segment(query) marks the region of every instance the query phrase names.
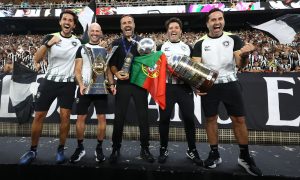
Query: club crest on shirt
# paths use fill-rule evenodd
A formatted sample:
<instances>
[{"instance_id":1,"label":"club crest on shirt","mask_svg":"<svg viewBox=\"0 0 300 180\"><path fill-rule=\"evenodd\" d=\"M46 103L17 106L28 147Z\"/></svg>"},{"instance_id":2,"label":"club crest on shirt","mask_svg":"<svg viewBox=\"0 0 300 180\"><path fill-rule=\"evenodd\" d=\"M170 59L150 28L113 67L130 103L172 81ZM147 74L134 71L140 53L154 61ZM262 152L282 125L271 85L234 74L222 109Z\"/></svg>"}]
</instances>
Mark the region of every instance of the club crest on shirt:
<instances>
[{"instance_id":1,"label":"club crest on shirt","mask_svg":"<svg viewBox=\"0 0 300 180\"><path fill-rule=\"evenodd\" d=\"M77 42L76 41L72 41L72 44L75 48L77 46Z\"/></svg>"},{"instance_id":2,"label":"club crest on shirt","mask_svg":"<svg viewBox=\"0 0 300 180\"><path fill-rule=\"evenodd\" d=\"M223 46L228 47L229 45L229 41L225 41L221 44L223 44Z\"/></svg>"}]
</instances>

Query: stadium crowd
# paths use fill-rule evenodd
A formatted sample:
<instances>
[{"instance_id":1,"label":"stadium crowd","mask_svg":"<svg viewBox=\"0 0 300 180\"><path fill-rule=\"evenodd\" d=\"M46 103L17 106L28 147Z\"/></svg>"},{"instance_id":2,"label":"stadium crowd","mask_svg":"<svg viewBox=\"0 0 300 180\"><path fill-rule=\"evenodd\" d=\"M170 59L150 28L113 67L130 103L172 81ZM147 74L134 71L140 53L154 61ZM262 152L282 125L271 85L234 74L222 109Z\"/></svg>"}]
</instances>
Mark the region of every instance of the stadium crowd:
<instances>
[{"instance_id":1,"label":"stadium crowd","mask_svg":"<svg viewBox=\"0 0 300 180\"><path fill-rule=\"evenodd\" d=\"M300 72L300 33L297 34L293 43L286 45L280 44L269 36L261 31L257 30L240 30L242 31L231 32L239 35L246 42L251 42L256 46L256 50L249 55L248 64L245 68L237 70L240 72L280 72L278 73L287 72ZM47 59L45 59L38 64L34 65L33 60L34 53L41 44L43 37L42 35L0 35L0 73L11 73L13 69L13 62L19 62L31 69L37 70L40 73L45 73L47 66ZM199 38L203 36L205 32L184 32L182 38L184 42L192 46L196 43ZM160 33L137 33L143 37L148 37L153 39L158 46L167 40L165 33ZM109 49L113 39L119 38L120 34L110 34L106 33L102 38L101 45Z\"/></svg>"},{"instance_id":2,"label":"stadium crowd","mask_svg":"<svg viewBox=\"0 0 300 180\"><path fill-rule=\"evenodd\" d=\"M206 4L223 2L221 3L230 3L233 5L242 0L95 0L97 6L111 6L115 7L134 6L143 6L148 5L146 6L167 5L178 5L198 3ZM54 7L58 8L63 7L83 7L87 5L90 1L91 0L2 0L0 3L0 7L6 7L29 8L47 8ZM241 2L260 2L257 0L244 0Z\"/></svg>"}]
</instances>

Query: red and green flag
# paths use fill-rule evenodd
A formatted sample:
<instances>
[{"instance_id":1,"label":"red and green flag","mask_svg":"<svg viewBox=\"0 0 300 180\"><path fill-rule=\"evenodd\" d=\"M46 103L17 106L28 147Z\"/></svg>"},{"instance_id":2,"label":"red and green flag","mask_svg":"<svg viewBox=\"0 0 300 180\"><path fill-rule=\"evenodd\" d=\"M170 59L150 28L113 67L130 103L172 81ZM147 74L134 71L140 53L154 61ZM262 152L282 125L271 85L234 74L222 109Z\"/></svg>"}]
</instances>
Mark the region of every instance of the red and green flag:
<instances>
[{"instance_id":1,"label":"red and green flag","mask_svg":"<svg viewBox=\"0 0 300 180\"><path fill-rule=\"evenodd\" d=\"M135 57L135 58L132 64L131 79L130 78L131 83L135 84L146 89L151 95L152 97L159 106L163 109L165 109L166 105L166 96L165 98L166 90L166 74L167 62L165 54L164 54L160 51L156 52L153 52L149 54L141 56Z\"/></svg>"}]
</instances>

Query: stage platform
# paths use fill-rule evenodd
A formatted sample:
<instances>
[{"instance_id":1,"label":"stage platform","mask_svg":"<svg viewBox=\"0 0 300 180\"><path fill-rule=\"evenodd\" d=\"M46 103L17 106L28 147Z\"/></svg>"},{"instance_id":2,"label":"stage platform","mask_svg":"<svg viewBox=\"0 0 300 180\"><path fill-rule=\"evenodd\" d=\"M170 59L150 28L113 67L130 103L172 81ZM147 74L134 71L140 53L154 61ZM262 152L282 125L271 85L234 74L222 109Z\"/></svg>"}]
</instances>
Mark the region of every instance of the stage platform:
<instances>
[{"instance_id":1,"label":"stage platform","mask_svg":"<svg viewBox=\"0 0 300 180\"><path fill-rule=\"evenodd\" d=\"M169 142L169 158L165 164L160 164L156 161L152 164L144 161L139 156L140 149L139 145L139 141L132 141L124 140L122 144L120 161L116 164L110 164L107 160L99 165L95 160L94 154L96 143L96 139L85 139L84 144L87 154L79 163L75 164L66 163L61 165L55 165L55 155L58 142L58 138L46 137L42 137L40 140L37 159L29 166L22 166L18 165L19 158L30 147L30 137L0 137L0 175L1 179L35 179L44 180L46 179L57 180L62 178L71 180L76 179L97 179L104 180L108 179L153 180L163 179L168 180L200 180L211 179L211 180L240 179L300 179L300 146L292 146L250 145L250 150L255 159L257 166L263 171L264 177L254 177L247 174L237 163L237 158L239 154L238 146L234 144L220 144L219 148L223 163L214 169L207 169L193 164L191 160L186 157L185 153L187 146L187 142ZM67 141L65 153L67 157L71 156L75 149L77 144L76 139L68 139ZM197 143L197 148L202 159L205 159L208 155L209 147L207 143ZM157 159L159 152L159 141L151 141L151 145L150 150ZM108 157L111 152L111 140L107 139L103 145L104 154Z\"/></svg>"}]
</instances>

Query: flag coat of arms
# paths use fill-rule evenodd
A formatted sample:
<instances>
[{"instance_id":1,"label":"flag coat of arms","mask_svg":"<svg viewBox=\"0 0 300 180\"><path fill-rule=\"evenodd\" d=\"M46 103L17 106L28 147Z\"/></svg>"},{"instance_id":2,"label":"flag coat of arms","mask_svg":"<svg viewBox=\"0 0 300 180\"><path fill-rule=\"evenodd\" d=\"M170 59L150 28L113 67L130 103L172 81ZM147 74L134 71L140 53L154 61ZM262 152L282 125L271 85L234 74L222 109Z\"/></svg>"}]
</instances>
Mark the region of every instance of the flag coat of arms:
<instances>
[{"instance_id":1,"label":"flag coat of arms","mask_svg":"<svg viewBox=\"0 0 300 180\"><path fill-rule=\"evenodd\" d=\"M130 79L131 83L135 84L147 90L158 105L163 109L165 109L166 105L165 98L166 100L166 74L167 62L165 54L160 51L156 52L153 52L149 54L135 57L133 62L132 64L131 77Z\"/></svg>"}]
</instances>

